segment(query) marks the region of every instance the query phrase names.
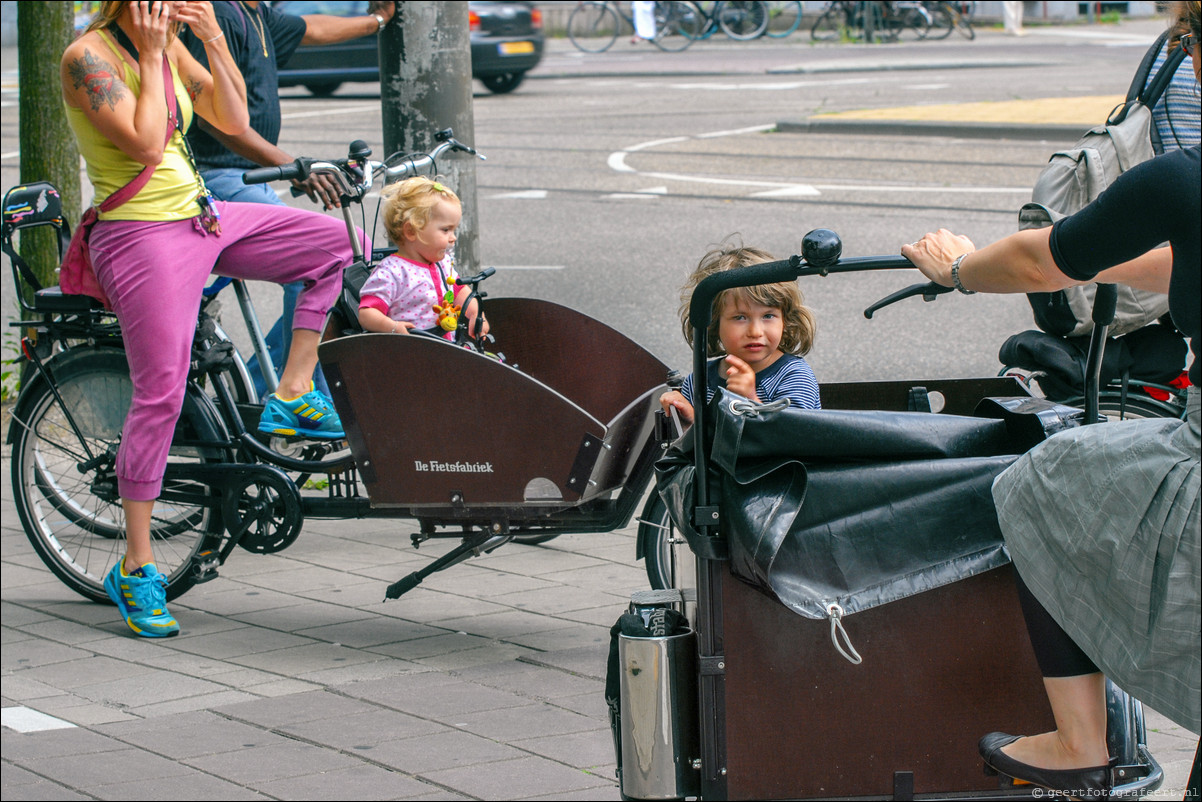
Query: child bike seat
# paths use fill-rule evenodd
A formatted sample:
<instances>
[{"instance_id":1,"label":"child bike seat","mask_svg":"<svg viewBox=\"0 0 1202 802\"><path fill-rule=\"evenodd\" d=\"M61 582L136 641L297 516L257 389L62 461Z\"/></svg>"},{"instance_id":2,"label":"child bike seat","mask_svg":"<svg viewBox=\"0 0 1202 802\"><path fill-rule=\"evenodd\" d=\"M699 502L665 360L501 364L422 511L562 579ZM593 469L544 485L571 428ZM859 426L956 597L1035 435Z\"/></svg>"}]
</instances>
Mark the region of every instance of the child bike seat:
<instances>
[{"instance_id":1,"label":"child bike seat","mask_svg":"<svg viewBox=\"0 0 1202 802\"><path fill-rule=\"evenodd\" d=\"M71 229L63 214L61 198L57 189L48 182L36 182L11 188L4 196L0 240L0 249L9 256L13 268L15 286L27 285L33 292L31 301L28 293L19 291L17 295L23 309L34 312L81 312L100 307L100 303L87 296L64 295L59 287L43 287L30 266L21 256L14 245L15 235L21 230L49 226L55 228L59 262L70 241Z\"/></svg>"}]
</instances>

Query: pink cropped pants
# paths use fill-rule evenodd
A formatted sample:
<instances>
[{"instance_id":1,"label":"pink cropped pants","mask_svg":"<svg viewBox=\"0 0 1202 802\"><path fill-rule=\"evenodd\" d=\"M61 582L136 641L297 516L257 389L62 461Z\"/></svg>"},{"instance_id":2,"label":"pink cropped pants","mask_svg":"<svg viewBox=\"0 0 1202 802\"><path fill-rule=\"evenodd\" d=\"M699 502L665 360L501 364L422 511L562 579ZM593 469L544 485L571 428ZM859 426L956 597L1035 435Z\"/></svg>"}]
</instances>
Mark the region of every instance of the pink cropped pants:
<instances>
[{"instance_id":1,"label":"pink cropped pants","mask_svg":"<svg viewBox=\"0 0 1202 802\"><path fill-rule=\"evenodd\" d=\"M134 501L153 500L159 496L176 421L181 411L202 290L210 274L282 283L305 281L294 315L294 328L320 331L341 287L341 272L353 259L344 221L315 212L265 204L220 202L221 235L201 233L192 220L163 222L101 221L93 229L89 242L95 272L122 326L133 387L131 407L126 418L116 464L120 497Z\"/></svg>"}]
</instances>

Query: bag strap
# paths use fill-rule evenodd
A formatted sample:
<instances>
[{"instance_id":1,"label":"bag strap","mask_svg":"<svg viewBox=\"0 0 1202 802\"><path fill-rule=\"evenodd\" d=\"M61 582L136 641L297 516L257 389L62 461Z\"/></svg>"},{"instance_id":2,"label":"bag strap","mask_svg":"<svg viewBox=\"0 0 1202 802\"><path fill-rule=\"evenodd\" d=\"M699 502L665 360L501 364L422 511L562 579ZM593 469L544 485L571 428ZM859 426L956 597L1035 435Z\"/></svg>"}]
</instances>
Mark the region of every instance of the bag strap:
<instances>
[{"instance_id":1,"label":"bag strap","mask_svg":"<svg viewBox=\"0 0 1202 802\"><path fill-rule=\"evenodd\" d=\"M1165 60L1149 84L1148 78L1151 68L1168 38L1169 32L1165 31L1157 39L1144 55L1128 90L1126 100L1107 118L1107 124L1113 125L1121 123L1136 101L1150 110L1158 103L1185 55L1180 48L1175 49L1167 55Z\"/></svg>"},{"instance_id":2,"label":"bag strap","mask_svg":"<svg viewBox=\"0 0 1202 802\"><path fill-rule=\"evenodd\" d=\"M98 212L109 212L130 200L148 183L155 169L155 165L147 165L126 185L109 195L98 207ZM163 53L162 66L165 93L168 110L168 118L164 143L164 147L169 142L173 133L177 126L178 109L177 100L174 90L174 81L167 55Z\"/></svg>"},{"instance_id":3,"label":"bag strap","mask_svg":"<svg viewBox=\"0 0 1202 802\"><path fill-rule=\"evenodd\" d=\"M1144 55L1134 75L1125 98L1130 101L1138 98L1143 91L1152 67L1156 59L1163 48L1170 32L1166 29L1157 38Z\"/></svg>"},{"instance_id":4,"label":"bag strap","mask_svg":"<svg viewBox=\"0 0 1202 802\"><path fill-rule=\"evenodd\" d=\"M1176 47L1167 57L1156 75L1146 89L1146 93L1140 93L1139 100L1144 106L1150 109L1154 107L1167 88L1185 55L1184 51Z\"/></svg>"}]
</instances>

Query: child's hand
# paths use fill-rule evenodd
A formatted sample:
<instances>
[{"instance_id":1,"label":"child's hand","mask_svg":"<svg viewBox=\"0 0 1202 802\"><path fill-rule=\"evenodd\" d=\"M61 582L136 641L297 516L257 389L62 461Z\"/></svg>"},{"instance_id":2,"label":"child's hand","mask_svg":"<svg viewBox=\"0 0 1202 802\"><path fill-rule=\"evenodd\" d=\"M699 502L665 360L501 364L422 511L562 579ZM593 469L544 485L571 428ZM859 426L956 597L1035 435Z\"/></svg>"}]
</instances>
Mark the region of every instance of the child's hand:
<instances>
[{"instance_id":1,"label":"child's hand","mask_svg":"<svg viewBox=\"0 0 1202 802\"><path fill-rule=\"evenodd\" d=\"M680 391L672 390L661 395L660 399L660 403L665 413L669 413L671 409L675 408L682 422L686 424L691 424L694 419L694 410L692 406L683 395Z\"/></svg>"},{"instance_id":2,"label":"child's hand","mask_svg":"<svg viewBox=\"0 0 1202 802\"><path fill-rule=\"evenodd\" d=\"M726 386L728 390L758 403L759 401L756 390L755 372L744 360L729 354L725 359Z\"/></svg>"}]
</instances>

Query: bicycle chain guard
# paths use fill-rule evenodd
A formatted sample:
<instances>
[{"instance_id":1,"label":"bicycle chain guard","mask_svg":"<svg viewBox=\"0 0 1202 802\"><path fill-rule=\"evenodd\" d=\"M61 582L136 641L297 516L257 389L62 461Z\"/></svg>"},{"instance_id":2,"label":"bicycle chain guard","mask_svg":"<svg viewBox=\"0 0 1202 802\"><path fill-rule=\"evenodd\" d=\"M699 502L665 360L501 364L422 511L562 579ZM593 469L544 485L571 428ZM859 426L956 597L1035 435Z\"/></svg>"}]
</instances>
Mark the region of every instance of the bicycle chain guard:
<instances>
[{"instance_id":1,"label":"bicycle chain guard","mask_svg":"<svg viewBox=\"0 0 1202 802\"><path fill-rule=\"evenodd\" d=\"M239 546L252 553L269 554L278 552L295 542L300 532L303 516L301 497L295 483L283 472L272 466L259 465L245 471L223 488L222 514L226 529Z\"/></svg>"}]
</instances>

